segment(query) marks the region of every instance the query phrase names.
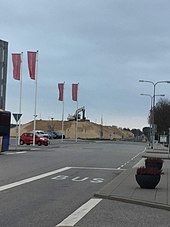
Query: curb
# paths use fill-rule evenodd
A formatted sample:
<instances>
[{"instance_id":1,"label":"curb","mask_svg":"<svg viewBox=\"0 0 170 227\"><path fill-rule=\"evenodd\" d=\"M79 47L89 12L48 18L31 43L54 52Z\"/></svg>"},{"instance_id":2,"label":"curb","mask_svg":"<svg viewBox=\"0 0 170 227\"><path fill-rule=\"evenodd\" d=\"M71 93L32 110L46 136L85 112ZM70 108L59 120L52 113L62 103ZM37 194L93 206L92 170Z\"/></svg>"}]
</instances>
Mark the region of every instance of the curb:
<instances>
[{"instance_id":1,"label":"curb","mask_svg":"<svg viewBox=\"0 0 170 227\"><path fill-rule=\"evenodd\" d=\"M119 197L111 196L101 195L96 193L95 192L94 197L99 198L101 198L111 200L123 202L128 203L139 205L145 206L153 208L161 209L170 211L170 206L161 204L148 202L140 200L129 199L127 198Z\"/></svg>"},{"instance_id":2,"label":"curb","mask_svg":"<svg viewBox=\"0 0 170 227\"><path fill-rule=\"evenodd\" d=\"M170 205L169 205L166 197L168 196L167 192L165 191L168 189L162 190L157 190L152 191L154 194L150 193L152 192L148 189L145 192L143 191L140 192L140 188L137 188L137 192L136 190L133 186L134 182L133 177L132 179L131 174L134 174L134 169L133 168L127 170L123 172L111 181L98 191L94 193L94 197L100 198L117 201L134 204L149 207L166 210L170 211ZM162 184L160 188L166 188L168 182L167 181L167 177L163 179L162 180ZM151 195L152 194L153 196L153 199L151 199L150 198ZM136 192L136 196L133 196L135 192ZM166 175L167 173L168 175L168 169L167 171ZM156 195L158 196L156 200ZM163 191L163 194L159 194L162 193Z\"/></svg>"},{"instance_id":3,"label":"curb","mask_svg":"<svg viewBox=\"0 0 170 227\"><path fill-rule=\"evenodd\" d=\"M163 157L164 156L158 158L160 158L170 160L170 156L168 157L165 156ZM142 158L146 158L151 157L152 159L153 155L152 157L147 155L142 155ZM167 154L166 154L167 156L169 155ZM160 153L159 152L159 154L160 154ZM164 155L164 154L163 153L163 155Z\"/></svg>"}]
</instances>

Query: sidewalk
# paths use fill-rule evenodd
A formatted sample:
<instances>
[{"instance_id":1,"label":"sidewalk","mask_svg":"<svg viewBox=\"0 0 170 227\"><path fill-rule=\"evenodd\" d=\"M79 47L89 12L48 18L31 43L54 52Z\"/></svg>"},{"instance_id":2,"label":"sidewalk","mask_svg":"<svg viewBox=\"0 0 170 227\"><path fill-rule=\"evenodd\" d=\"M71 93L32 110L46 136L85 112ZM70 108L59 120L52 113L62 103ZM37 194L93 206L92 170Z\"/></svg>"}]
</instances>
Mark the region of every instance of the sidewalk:
<instances>
[{"instance_id":1,"label":"sidewalk","mask_svg":"<svg viewBox=\"0 0 170 227\"><path fill-rule=\"evenodd\" d=\"M159 183L155 189L141 189L137 182L136 181L135 176L136 172L136 168L132 168L124 171L98 192L94 195L96 197L108 199L137 204L163 209L170 210L170 169L168 168L163 169L164 174L162 176L161 174L161 179ZM147 149L144 155L144 157L151 156L161 157L167 159L169 155L168 152L164 153L163 150L156 150L155 154L152 150Z\"/></svg>"}]
</instances>

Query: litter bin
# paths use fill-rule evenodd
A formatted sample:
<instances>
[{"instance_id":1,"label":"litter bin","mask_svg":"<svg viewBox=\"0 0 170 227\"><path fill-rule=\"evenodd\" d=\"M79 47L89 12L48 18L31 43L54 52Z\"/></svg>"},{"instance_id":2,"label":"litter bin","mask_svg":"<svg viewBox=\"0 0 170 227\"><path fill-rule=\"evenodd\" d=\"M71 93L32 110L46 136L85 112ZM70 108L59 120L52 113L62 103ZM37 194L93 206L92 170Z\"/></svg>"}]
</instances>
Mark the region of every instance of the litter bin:
<instances>
[{"instance_id":1,"label":"litter bin","mask_svg":"<svg viewBox=\"0 0 170 227\"><path fill-rule=\"evenodd\" d=\"M10 136L8 135L6 135L2 137L2 150L1 151L3 152L9 150L9 142Z\"/></svg>"},{"instance_id":2,"label":"litter bin","mask_svg":"<svg viewBox=\"0 0 170 227\"><path fill-rule=\"evenodd\" d=\"M2 136L0 136L0 154L2 151Z\"/></svg>"}]
</instances>

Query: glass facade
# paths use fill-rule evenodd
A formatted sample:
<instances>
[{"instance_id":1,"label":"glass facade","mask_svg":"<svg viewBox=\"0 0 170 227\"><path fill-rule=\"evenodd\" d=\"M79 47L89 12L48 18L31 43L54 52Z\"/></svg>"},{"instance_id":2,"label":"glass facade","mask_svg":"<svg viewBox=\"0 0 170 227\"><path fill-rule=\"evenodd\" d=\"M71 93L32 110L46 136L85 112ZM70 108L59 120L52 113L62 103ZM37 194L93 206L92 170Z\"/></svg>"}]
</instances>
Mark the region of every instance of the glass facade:
<instances>
[{"instance_id":1,"label":"glass facade","mask_svg":"<svg viewBox=\"0 0 170 227\"><path fill-rule=\"evenodd\" d=\"M1 40L0 41L0 109L6 110L5 109L6 93L7 74L7 68L8 52L8 42Z\"/></svg>"}]
</instances>

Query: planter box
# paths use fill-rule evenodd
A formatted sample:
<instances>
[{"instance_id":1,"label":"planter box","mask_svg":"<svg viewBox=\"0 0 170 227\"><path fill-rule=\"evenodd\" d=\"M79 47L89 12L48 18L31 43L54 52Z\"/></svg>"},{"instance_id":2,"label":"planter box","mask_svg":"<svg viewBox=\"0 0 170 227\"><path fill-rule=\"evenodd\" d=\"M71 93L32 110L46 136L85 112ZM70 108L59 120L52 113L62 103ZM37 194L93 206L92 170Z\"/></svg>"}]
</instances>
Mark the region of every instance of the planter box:
<instances>
[{"instance_id":1,"label":"planter box","mask_svg":"<svg viewBox=\"0 0 170 227\"><path fill-rule=\"evenodd\" d=\"M141 188L150 189L154 189L158 184L160 180L161 175L159 174L155 175L147 174L137 174L135 175L136 179L137 182Z\"/></svg>"}]
</instances>

